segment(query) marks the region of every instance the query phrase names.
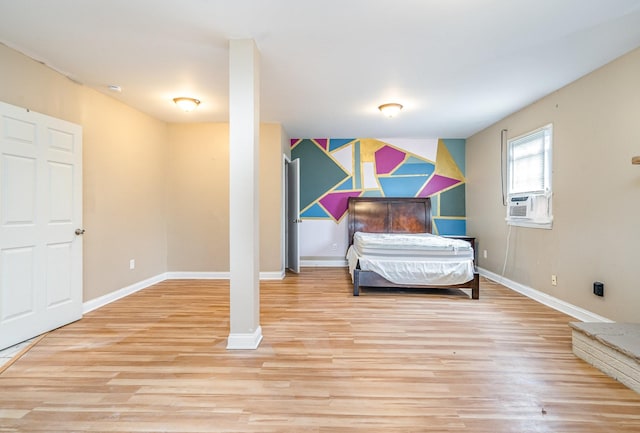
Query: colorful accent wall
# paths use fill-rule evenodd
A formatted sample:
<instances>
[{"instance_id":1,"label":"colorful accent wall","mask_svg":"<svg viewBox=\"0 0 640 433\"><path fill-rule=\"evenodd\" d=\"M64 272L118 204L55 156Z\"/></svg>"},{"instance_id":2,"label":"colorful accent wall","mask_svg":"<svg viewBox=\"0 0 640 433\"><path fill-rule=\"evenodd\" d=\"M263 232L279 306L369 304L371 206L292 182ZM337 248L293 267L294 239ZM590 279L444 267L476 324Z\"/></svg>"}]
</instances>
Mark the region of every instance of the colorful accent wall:
<instances>
[{"instance_id":1,"label":"colorful accent wall","mask_svg":"<svg viewBox=\"0 0 640 433\"><path fill-rule=\"evenodd\" d=\"M300 159L300 196L301 218L308 228L314 225L313 221L324 221L324 230L305 230L300 239L304 250L305 232L312 236L327 231L327 222L341 226L347 212L347 199L352 196L421 197L432 197L433 233L445 235L466 235L465 188L465 139L429 139L317 138L315 139L291 139L291 157ZM333 241L328 247L329 251L343 249L336 248L336 244L343 244L334 236L329 236ZM319 250L309 252L311 256L326 254L326 248L321 248L325 253L321 254Z\"/></svg>"}]
</instances>

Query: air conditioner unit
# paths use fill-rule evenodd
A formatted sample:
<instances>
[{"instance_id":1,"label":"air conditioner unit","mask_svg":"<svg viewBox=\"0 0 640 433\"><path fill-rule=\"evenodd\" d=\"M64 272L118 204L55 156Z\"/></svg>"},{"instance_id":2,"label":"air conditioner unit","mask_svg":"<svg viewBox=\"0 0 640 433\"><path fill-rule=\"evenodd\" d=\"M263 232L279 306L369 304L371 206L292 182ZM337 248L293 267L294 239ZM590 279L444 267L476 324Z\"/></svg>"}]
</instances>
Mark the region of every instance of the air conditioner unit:
<instances>
[{"instance_id":1,"label":"air conditioner unit","mask_svg":"<svg viewBox=\"0 0 640 433\"><path fill-rule=\"evenodd\" d=\"M529 218L531 213L531 196L527 195L523 195L521 196L513 196L509 197L508 205L507 210L507 219L516 218Z\"/></svg>"},{"instance_id":2,"label":"air conditioner unit","mask_svg":"<svg viewBox=\"0 0 640 433\"><path fill-rule=\"evenodd\" d=\"M551 202L551 198L550 194L540 193L528 193L524 194L513 194L508 197L507 213L506 222L513 225L530 225L534 226L539 225L549 225L552 220L550 209Z\"/></svg>"}]
</instances>

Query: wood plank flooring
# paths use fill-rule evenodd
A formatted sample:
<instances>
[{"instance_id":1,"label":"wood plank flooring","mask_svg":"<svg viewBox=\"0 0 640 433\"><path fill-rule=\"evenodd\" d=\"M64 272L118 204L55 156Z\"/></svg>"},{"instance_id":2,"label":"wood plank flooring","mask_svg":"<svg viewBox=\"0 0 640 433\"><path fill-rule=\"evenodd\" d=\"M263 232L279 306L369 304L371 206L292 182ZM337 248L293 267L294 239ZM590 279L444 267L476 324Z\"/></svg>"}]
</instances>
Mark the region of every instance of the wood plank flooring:
<instances>
[{"instance_id":1,"label":"wood plank flooring","mask_svg":"<svg viewBox=\"0 0 640 433\"><path fill-rule=\"evenodd\" d=\"M265 339L256 351L226 351L228 331L228 281L166 281L90 313L81 320L50 333L0 375L0 432L470 432L487 433L518 432L640 432L640 396L571 354L570 321L575 320L482 278L480 300L472 300L461 290L402 291L367 290L355 298L346 269L308 268L300 274L261 283L261 323Z\"/></svg>"}]
</instances>

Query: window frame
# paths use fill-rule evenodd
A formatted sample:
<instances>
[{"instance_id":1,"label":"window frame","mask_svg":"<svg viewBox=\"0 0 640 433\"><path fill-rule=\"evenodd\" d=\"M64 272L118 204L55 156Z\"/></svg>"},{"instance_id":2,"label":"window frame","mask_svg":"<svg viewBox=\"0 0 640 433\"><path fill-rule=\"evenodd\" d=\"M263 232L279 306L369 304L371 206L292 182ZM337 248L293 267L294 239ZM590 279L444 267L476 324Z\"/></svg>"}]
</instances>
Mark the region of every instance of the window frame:
<instances>
[{"instance_id":1,"label":"window frame","mask_svg":"<svg viewBox=\"0 0 640 433\"><path fill-rule=\"evenodd\" d=\"M533 130L507 140L506 151L506 185L507 207L508 207L512 197L527 196L535 197L537 201L543 199L548 201L546 211L542 215L538 213L530 218L517 219L507 217L507 223L511 225L550 229L553 220L551 203L552 191L552 176L553 124L549 123ZM514 156L514 150L526 150L525 146L533 144L542 138L542 148L536 152L516 158ZM520 169L527 164L540 167L534 175L516 177L518 173L515 166L519 163Z\"/></svg>"}]
</instances>

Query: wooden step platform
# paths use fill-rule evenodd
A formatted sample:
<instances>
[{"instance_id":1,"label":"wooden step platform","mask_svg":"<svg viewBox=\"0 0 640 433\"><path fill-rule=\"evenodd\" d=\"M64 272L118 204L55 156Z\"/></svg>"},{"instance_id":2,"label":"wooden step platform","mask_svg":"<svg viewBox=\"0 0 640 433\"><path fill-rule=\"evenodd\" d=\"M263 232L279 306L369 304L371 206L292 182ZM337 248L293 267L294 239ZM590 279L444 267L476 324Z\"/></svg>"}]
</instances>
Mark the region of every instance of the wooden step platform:
<instances>
[{"instance_id":1,"label":"wooden step platform","mask_svg":"<svg viewBox=\"0 0 640 433\"><path fill-rule=\"evenodd\" d=\"M572 341L574 354L640 394L640 323L601 323L573 322L569 324L572 329Z\"/></svg>"}]
</instances>

